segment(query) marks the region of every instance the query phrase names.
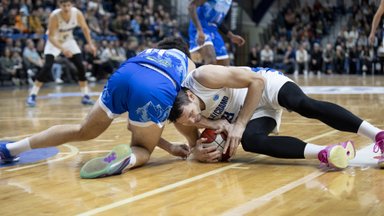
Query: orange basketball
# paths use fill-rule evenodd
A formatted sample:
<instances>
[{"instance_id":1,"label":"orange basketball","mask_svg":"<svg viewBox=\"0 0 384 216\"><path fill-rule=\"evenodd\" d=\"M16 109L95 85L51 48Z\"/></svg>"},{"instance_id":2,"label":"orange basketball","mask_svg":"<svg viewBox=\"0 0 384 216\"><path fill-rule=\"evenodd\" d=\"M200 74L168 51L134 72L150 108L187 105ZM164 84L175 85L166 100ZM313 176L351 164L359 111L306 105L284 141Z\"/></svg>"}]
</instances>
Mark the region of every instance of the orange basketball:
<instances>
[{"instance_id":1,"label":"orange basketball","mask_svg":"<svg viewBox=\"0 0 384 216\"><path fill-rule=\"evenodd\" d=\"M227 161L229 158L229 148L225 154L223 154L224 149L226 140L227 140L227 135L224 133L216 134L214 129L205 129L202 133L200 137L201 138L206 138L207 140L202 143L210 145L215 145L217 150L218 150L223 153L222 154L220 161Z\"/></svg>"}]
</instances>

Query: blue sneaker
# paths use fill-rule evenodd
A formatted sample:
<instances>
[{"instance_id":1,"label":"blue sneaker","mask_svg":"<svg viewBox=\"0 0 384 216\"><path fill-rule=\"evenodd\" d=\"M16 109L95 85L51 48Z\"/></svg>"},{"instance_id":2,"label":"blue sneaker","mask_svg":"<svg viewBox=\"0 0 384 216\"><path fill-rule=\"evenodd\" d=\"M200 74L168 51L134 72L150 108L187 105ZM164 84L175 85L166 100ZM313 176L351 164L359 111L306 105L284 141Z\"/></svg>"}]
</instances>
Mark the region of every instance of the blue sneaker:
<instances>
[{"instance_id":1,"label":"blue sneaker","mask_svg":"<svg viewBox=\"0 0 384 216\"><path fill-rule=\"evenodd\" d=\"M26 104L30 107L35 107L36 105L36 95L33 94L29 96L28 97L26 101Z\"/></svg>"},{"instance_id":2,"label":"blue sneaker","mask_svg":"<svg viewBox=\"0 0 384 216\"><path fill-rule=\"evenodd\" d=\"M128 166L131 159L132 152L130 146L126 144L122 144L113 148L111 152L104 157L100 157L92 159L83 165L80 172L80 177L86 179L90 179L104 177L121 174L124 169Z\"/></svg>"},{"instance_id":3,"label":"blue sneaker","mask_svg":"<svg viewBox=\"0 0 384 216\"><path fill-rule=\"evenodd\" d=\"M19 161L19 157L13 156L12 157L9 151L6 146L7 143L11 143L13 141L0 141L0 162L3 163L11 163Z\"/></svg>"},{"instance_id":4,"label":"blue sneaker","mask_svg":"<svg viewBox=\"0 0 384 216\"><path fill-rule=\"evenodd\" d=\"M81 103L84 105L94 105L94 101L87 95L86 95L82 97Z\"/></svg>"}]
</instances>

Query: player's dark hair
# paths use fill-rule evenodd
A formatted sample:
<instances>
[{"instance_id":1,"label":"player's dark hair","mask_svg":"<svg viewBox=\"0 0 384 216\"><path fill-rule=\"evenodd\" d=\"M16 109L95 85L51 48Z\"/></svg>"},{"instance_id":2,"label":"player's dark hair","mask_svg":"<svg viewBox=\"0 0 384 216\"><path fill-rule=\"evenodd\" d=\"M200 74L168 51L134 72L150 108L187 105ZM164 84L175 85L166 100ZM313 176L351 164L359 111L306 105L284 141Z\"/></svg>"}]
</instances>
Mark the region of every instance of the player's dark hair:
<instances>
[{"instance_id":1,"label":"player's dark hair","mask_svg":"<svg viewBox=\"0 0 384 216\"><path fill-rule=\"evenodd\" d=\"M181 51L187 55L190 59L190 54L188 45L182 38L178 37L166 37L157 44L157 47L160 49L177 49Z\"/></svg>"},{"instance_id":2,"label":"player's dark hair","mask_svg":"<svg viewBox=\"0 0 384 216\"><path fill-rule=\"evenodd\" d=\"M176 122L177 119L181 117L183 111L182 108L183 106L188 104L191 103L186 92L188 89L184 87L181 87L183 88L179 91L174 103L170 112L170 114L168 118L170 122Z\"/></svg>"}]
</instances>

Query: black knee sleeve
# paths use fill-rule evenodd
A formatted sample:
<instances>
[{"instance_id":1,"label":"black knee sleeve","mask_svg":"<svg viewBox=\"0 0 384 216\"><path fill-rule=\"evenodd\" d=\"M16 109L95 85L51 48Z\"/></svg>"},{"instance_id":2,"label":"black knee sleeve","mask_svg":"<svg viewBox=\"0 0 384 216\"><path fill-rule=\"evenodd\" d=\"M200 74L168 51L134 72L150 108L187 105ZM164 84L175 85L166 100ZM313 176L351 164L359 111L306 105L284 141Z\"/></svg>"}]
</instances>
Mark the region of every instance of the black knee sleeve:
<instances>
[{"instance_id":1,"label":"black knee sleeve","mask_svg":"<svg viewBox=\"0 0 384 216\"><path fill-rule=\"evenodd\" d=\"M49 54L50 55L45 55L45 62L42 68L38 73L36 76L36 80L40 82L47 82L51 80L52 79L52 75L51 72L52 66L54 62L54 56Z\"/></svg>"},{"instance_id":2,"label":"black knee sleeve","mask_svg":"<svg viewBox=\"0 0 384 216\"><path fill-rule=\"evenodd\" d=\"M85 69L82 61L82 57L81 54L75 54L70 60L73 62L77 69L78 73L78 77L79 81L86 81L85 73Z\"/></svg>"}]
</instances>

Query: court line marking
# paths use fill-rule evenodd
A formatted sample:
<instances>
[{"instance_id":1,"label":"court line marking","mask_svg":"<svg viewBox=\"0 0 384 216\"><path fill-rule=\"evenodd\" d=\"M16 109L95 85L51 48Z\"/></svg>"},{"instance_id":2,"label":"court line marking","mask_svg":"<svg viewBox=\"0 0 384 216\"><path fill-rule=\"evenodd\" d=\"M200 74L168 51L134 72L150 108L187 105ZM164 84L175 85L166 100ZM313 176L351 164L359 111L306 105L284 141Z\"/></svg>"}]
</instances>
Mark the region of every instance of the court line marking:
<instances>
[{"instance_id":1,"label":"court line marking","mask_svg":"<svg viewBox=\"0 0 384 216\"><path fill-rule=\"evenodd\" d=\"M238 206L227 211L221 214L222 216L243 215L247 214L272 200L272 199L285 193L320 176L327 172L321 171L315 171L306 176L303 177L286 185L276 189L262 196L258 197ZM372 152L372 148L374 144L371 144L360 149L356 153L356 158L349 162L349 167L374 166L377 164L377 159L373 159L373 157L376 154Z\"/></svg>"},{"instance_id":2,"label":"court line marking","mask_svg":"<svg viewBox=\"0 0 384 216\"><path fill-rule=\"evenodd\" d=\"M16 168L10 169L4 170L8 172L9 172L21 170L26 169L43 165L51 163L53 163L65 160L68 158L72 157L78 154L79 151L77 147L71 146L73 145L64 144L63 146L67 147L70 149L70 153L67 155L63 157L55 159L51 159L47 161L41 162L36 164L28 165Z\"/></svg>"},{"instance_id":3,"label":"court line marking","mask_svg":"<svg viewBox=\"0 0 384 216\"><path fill-rule=\"evenodd\" d=\"M272 199L293 189L300 185L312 180L326 173L326 172L319 171L315 171L299 179L281 187L274 190L264 195L251 200L235 208L225 212L220 215L226 216L239 215L243 215L255 209L272 200Z\"/></svg>"},{"instance_id":4,"label":"court line marking","mask_svg":"<svg viewBox=\"0 0 384 216\"><path fill-rule=\"evenodd\" d=\"M237 163L230 165L210 171L190 178L167 185L138 195L125 199L97 208L93 209L89 211L78 214L76 215L81 216L85 216L97 214L106 211L123 205L155 195L161 193L171 190L176 188L193 182L204 178L224 171L244 164L245 163ZM251 161L255 161L257 159L255 159Z\"/></svg>"},{"instance_id":5,"label":"court line marking","mask_svg":"<svg viewBox=\"0 0 384 216\"><path fill-rule=\"evenodd\" d=\"M76 215L81 216L86 216L93 215L110 210L111 209L119 207L126 204L130 203L152 196L174 189L178 187L204 178L224 171L230 169L238 167L245 164L251 163L259 159L261 157L257 156L257 158L245 163L237 163L213 170L206 173L176 182L150 191L145 192L141 194L128 198L115 202L87 211ZM335 130L331 130L333 131L326 132L322 134L304 140L304 142L308 142L325 136L339 132L339 131ZM322 174L326 172L316 171L314 173L320 173ZM313 179L313 173L307 175ZM291 188L292 190L292 185Z\"/></svg>"}]
</instances>

